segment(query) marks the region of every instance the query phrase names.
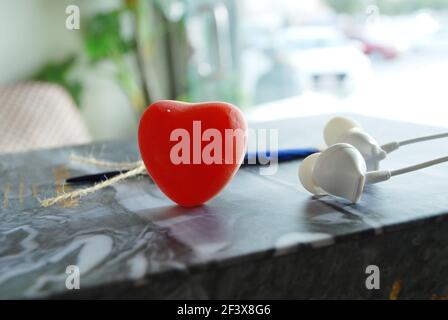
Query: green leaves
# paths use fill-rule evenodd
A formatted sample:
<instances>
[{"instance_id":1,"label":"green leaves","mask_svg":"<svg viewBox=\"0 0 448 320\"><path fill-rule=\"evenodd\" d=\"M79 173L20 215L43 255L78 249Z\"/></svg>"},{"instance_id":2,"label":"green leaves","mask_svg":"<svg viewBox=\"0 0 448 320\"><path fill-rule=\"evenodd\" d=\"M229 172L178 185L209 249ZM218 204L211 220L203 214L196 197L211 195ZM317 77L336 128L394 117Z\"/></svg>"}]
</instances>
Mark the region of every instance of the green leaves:
<instances>
[{"instance_id":1,"label":"green leaves","mask_svg":"<svg viewBox=\"0 0 448 320\"><path fill-rule=\"evenodd\" d=\"M126 53L131 52L135 54L136 44L135 35L130 39L124 39L122 32L122 18L124 13L131 13L135 16L134 8L135 4L129 1L121 9L97 14L87 20L84 24L85 27L83 35L84 45L88 58L94 63L104 59L109 59L115 64L117 79L123 90L128 96L133 107L138 114L147 106L142 89L136 81L131 71L124 58Z\"/></svg>"},{"instance_id":2,"label":"green leaves","mask_svg":"<svg viewBox=\"0 0 448 320\"><path fill-rule=\"evenodd\" d=\"M53 83L60 85L66 89L75 101L78 106L80 102L80 98L82 87L81 82L69 79L69 74L75 62L75 57L72 56L60 62L56 62L47 64L35 73L30 79L38 81L43 81Z\"/></svg>"},{"instance_id":3,"label":"green leaves","mask_svg":"<svg viewBox=\"0 0 448 320\"><path fill-rule=\"evenodd\" d=\"M83 21L82 36L84 51L91 63L95 63L104 60L109 60L115 65L116 73L116 79L123 90L130 100L132 106L137 113L141 113L148 104L145 94L144 77L140 74L142 85L136 80L136 76L132 71L125 58L126 54L130 53L135 55L137 46L135 33L138 8L138 0L125 0L120 9L99 13L87 18ZM46 65L37 72L31 79L44 81L58 84L65 88L71 95L76 103L80 105L80 100L82 88L81 82L69 78L69 74L75 62L75 57L73 56L59 62L52 62ZM128 22L133 23L134 33L127 38L123 36L123 29L124 18L127 13L132 19ZM81 57L81 52L77 54ZM137 70L137 72L142 72L142 70Z\"/></svg>"},{"instance_id":4,"label":"green leaves","mask_svg":"<svg viewBox=\"0 0 448 320\"><path fill-rule=\"evenodd\" d=\"M110 58L112 56L121 55L136 47L134 40L126 41L128 40L123 39L121 32L120 19L120 15L124 12L121 10L109 11L111 12L97 14L88 20L85 24L84 42L86 51L91 61L96 62L102 59Z\"/></svg>"}]
</instances>

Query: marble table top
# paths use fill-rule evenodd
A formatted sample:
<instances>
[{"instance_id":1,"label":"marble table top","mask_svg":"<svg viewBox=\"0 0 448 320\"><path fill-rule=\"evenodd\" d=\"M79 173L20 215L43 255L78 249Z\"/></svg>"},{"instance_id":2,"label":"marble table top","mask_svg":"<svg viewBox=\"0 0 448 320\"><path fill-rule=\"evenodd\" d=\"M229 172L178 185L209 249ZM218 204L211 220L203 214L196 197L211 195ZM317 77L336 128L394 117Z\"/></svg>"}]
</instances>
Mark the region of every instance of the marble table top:
<instances>
[{"instance_id":1,"label":"marble table top","mask_svg":"<svg viewBox=\"0 0 448 320\"><path fill-rule=\"evenodd\" d=\"M130 161L139 159L137 145L128 141L114 141L86 145L0 156L0 298L45 298L63 295L67 292L65 271L68 265L78 265L81 273L81 291L109 286L115 283L128 283L132 286L151 281L151 277L171 271L199 272L220 266L240 264L258 259L270 259L284 255L299 255L304 251L388 232L396 232L413 224L446 218L448 213L448 165L441 165L418 172L394 178L388 182L368 187L360 203L354 205L332 197L313 198L300 186L297 175L299 160L280 165L276 174L269 176L261 176L257 167L242 168L221 194L203 206L191 209L179 208L163 195L147 176L132 179L78 200L73 200L48 208L42 208L37 200L71 189L62 182L70 176L103 171L103 169L69 161L71 153L111 160ZM330 116L321 116L253 124L253 128L279 129L280 148L316 146L323 146L322 129ZM353 115L380 143L428 134L443 132L443 129ZM392 169L446 155L448 148L448 141L440 140L401 148L383 162L383 167Z\"/></svg>"}]
</instances>

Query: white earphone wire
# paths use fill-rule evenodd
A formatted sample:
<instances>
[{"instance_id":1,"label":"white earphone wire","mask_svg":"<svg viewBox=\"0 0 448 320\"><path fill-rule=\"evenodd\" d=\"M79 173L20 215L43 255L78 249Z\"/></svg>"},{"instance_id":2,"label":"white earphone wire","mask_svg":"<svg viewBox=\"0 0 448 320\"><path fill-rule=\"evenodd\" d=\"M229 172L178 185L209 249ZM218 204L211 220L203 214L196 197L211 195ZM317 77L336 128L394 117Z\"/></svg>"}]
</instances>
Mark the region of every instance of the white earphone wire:
<instances>
[{"instance_id":1,"label":"white earphone wire","mask_svg":"<svg viewBox=\"0 0 448 320\"><path fill-rule=\"evenodd\" d=\"M366 183L371 184L382 182L388 180L392 177L412 172L432 166L446 162L448 162L448 155L443 157L439 158L428 161L414 165L394 170L383 170L371 171L366 173Z\"/></svg>"},{"instance_id":2,"label":"white earphone wire","mask_svg":"<svg viewBox=\"0 0 448 320\"><path fill-rule=\"evenodd\" d=\"M448 138L448 132L439 134L432 135L419 137L396 142L392 142L382 145L381 147L385 152L389 153L397 149L402 146L421 142L438 139L444 138Z\"/></svg>"},{"instance_id":3,"label":"white earphone wire","mask_svg":"<svg viewBox=\"0 0 448 320\"><path fill-rule=\"evenodd\" d=\"M426 136L416 138L400 141L398 142L399 146L402 146L420 142L444 138L448 137L448 132L446 133L444 133Z\"/></svg>"},{"instance_id":4,"label":"white earphone wire","mask_svg":"<svg viewBox=\"0 0 448 320\"><path fill-rule=\"evenodd\" d=\"M390 170L390 172L391 176L395 176L415 171L432 166L436 165L441 163L448 162L448 156L444 156L444 157L439 158L421 163L414 165L394 170Z\"/></svg>"}]
</instances>

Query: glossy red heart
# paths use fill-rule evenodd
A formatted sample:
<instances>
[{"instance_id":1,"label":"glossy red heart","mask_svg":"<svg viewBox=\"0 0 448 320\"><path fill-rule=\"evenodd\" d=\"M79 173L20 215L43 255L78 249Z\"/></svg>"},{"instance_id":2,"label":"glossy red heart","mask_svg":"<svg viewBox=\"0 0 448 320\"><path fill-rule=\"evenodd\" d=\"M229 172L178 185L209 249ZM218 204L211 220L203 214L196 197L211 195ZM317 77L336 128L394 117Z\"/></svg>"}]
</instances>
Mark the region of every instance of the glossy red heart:
<instances>
[{"instance_id":1,"label":"glossy red heart","mask_svg":"<svg viewBox=\"0 0 448 320\"><path fill-rule=\"evenodd\" d=\"M241 111L231 104L220 102L209 102L193 104L164 100L153 103L146 109L141 118L138 132L140 153L147 170L157 185L168 197L179 205L189 207L202 204L218 194L227 184L237 171L244 156L246 148L246 137L247 125Z\"/></svg>"}]
</instances>

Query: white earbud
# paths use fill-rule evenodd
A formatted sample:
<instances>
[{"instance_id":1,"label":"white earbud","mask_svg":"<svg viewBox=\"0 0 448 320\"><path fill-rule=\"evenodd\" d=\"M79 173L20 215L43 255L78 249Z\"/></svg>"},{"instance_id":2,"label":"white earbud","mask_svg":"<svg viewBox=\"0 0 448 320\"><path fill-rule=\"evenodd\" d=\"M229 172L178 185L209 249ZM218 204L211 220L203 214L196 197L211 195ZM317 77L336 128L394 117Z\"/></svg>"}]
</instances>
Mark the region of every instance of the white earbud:
<instances>
[{"instance_id":1,"label":"white earbud","mask_svg":"<svg viewBox=\"0 0 448 320\"><path fill-rule=\"evenodd\" d=\"M386 158L387 153L379 145L376 140L364 131L358 123L348 118L340 117L335 117L328 122L324 130L324 138L327 145L331 146L338 143L347 143L355 147L360 152L366 163L367 171L371 171L378 170L380 161Z\"/></svg>"},{"instance_id":2,"label":"white earbud","mask_svg":"<svg viewBox=\"0 0 448 320\"><path fill-rule=\"evenodd\" d=\"M345 143L337 143L322 152L314 154L306 158L302 163L299 169L299 179L306 190L313 194L318 195L329 194L345 198L355 203L359 201L366 183L375 174L367 173L366 162L361 154L356 148L349 144ZM390 178L390 173L384 171L382 181Z\"/></svg>"},{"instance_id":3,"label":"white earbud","mask_svg":"<svg viewBox=\"0 0 448 320\"><path fill-rule=\"evenodd\" d=\"M344 143L338 143L331 146L324 151L307 157L301 164L299 168L299 178L304 188L312 194L317 195L323 195L327 194L341 197L356 203L360 200L365 184L372 184L388 180L394 176L414 171L448 161L448 156L436 159L419 164L392 171L384 170L367 172L367 167L364 159L360 152L350 144Z\"/></svg>"},{"instance_id":4,"label":"white earbud","mask_svg":"<svg viewBox=\"0 0 448 320\"><path fill-rule=\"evenodd\" d=\"M380 161L386 158L387 154L397 149L401 146L420 142L448 137L448 133L445 133L421 137L397 142L396 141L385 144L381 146L377 143L375 139L363 130L361 126L355 121L351 119L343 117L335 117L328 122L324 130L324 139L328 147L338 143L347 143L355 147L360 152L366 163L367 171L372 171L379 170L380 165Z\"/></svg>"}]
</instances>

